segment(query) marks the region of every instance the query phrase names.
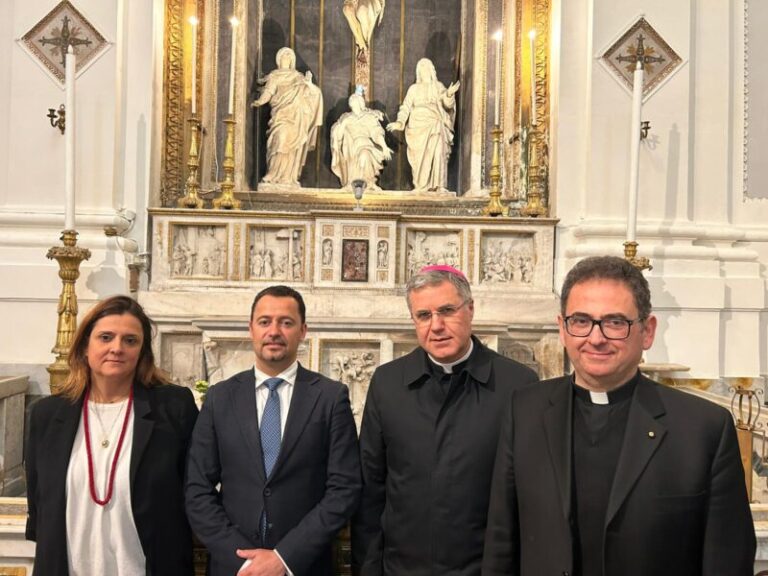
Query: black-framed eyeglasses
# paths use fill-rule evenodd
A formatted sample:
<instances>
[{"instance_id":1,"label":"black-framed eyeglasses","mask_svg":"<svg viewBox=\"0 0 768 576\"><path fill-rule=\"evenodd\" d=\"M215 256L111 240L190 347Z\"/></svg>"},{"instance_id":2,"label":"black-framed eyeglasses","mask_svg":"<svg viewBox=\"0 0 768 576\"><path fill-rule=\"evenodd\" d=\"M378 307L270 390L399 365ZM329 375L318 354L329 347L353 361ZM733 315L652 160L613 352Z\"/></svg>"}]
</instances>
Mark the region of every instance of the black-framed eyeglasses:
<instances>
[{"instance_id":1,"label":"black-framed eyeglasses","mask_svg":"<svg viewBox=\"0 0 768 576\"><path fill-rule=\"evenodd\" d=\"M605 338L611 340L623 340L629 337L632 325L639 322L643 322L644 318L638 318L634 320L630 320L620 316L610 316L599 319L594 319L589 316L580 314L575 314L564 318L565 329L568 334L575 337L588 337L596 324Z\"/></svg>"},{"instance_id":2,"label":"black-framed eyeglasses","mask_svg":"<svg viewBox=\"0 0 768 576\"><path fill-rule=\"evenodd\" d=\"M440 307L433 311L423 310L418 311L412 314L412 317L417 324L426 325L432 321L433 317L438 316L444 319L452 318L466 305L472 300L468 299L457 305L445 305Z\"/></svg>"}]
</instances>

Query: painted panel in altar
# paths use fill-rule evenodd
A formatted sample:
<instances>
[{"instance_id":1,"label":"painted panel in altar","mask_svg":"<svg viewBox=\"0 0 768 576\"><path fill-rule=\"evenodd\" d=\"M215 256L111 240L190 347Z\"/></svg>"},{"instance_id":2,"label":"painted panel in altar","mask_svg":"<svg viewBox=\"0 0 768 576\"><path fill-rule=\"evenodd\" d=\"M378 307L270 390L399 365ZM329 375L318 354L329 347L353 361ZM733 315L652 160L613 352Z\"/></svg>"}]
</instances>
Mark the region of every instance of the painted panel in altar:
<instances>
[{"instance_id":1,"label":"painted panel in altar","mask_svg":"<svg viewBox=\"0 0 768 576\"><path fill-rule=\"evenodd\" d=\"M315 239L315 283L319 286L330 286L347 287L351 284L387 288L392 288L395 284L395 273L396 251L393 245L393 240L396 236L397 224L396 219L388 220L367 220L362 219L346 220L329 220L321 218L317 220L315 228L319 233Z\"/></svg>"}]
</instances>

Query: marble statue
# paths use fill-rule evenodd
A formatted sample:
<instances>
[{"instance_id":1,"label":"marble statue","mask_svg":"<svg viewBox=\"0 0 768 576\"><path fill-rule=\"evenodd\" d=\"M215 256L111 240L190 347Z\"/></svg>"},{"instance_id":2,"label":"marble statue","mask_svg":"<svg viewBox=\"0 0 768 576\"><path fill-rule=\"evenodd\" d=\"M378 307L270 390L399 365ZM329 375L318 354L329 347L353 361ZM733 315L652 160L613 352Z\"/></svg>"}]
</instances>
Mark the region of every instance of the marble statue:
<instances>
[{"instance_id":1,"label":"marble statue","mask_svg":"<svg viewBox=\"0 0 768 576\"><path fill-rule=\"evenodd\" d=\"M369 50L371 43L373 31L376 25L382 22L385 4L385 0L344 0L342 11L348 22L359 50L365 52Z\"/></svg>"},{"instance_id":2,"label":"marble statue","mask_svg":"<svg viewBox=\"0 0 768 576\"><path fill-rule=\"evenodd\" d=\"M327 238L322 241L322 266L331 266L333 262L333 248L332 239Z\"/></svg>"},{"instance_id":3,"label":"marble statue","mask_svg":"<svg viewBox=\"0 0 768 576\"><path fill-rule=\"evenodd\" d=\"M456 108L455 95L460 85L459 81L452 83L447 89L437 78L433 63L428 58L422 58L416 65L416 82L410 86L398 111L397 120L386 125L389 131L405 131L408 160L412 170L414 190L419 192L445 190L447 185L447 166L453 143Z\"/></svg>"},{"instance_id":4,"label":"marble statue","mask_svg":"<svg viewBox=\"0 0 768 576\"><path fill-rule=\"evenodd\" d=\"M251 104L254 108L268 103L272 106L268 130L267 149L267 172L261 182L299 186L299 179L309 151L315 148L318 127L322 125L323 105L322 93L318 87L312 83L312 74L308 71L303 75L295 69L296 57L292 48L284 47L278 51L276 56L277 68L259 82L264 83L260 97Z\"/></svg>"},{"instance_id":5,"label":"marble statue","mask_svg":"<svg viewBox=\"0 0 768 576\"><path fill-rule=\"evenodd\" d=\"M384 269L388 268L388 242L385 240L380 240L377 245L377 268Z\"/></svg>"},{"instance_id":6,"label":"marble statue","mask_svg":"<svg viewBox=\"0 0 768 576\"><path fill-rule=\"evenodd\" d=\"M382 112L368 109L363 96L358 93L353 93L348 100L351 111L343 114L333 126L330 134L332 153L332 170L339 179L343 187L350 186L354 180L365 180L368 189L380 190L375 181L383 167L383 163L391 159L392 152L385 143L385 132L380 122L384 119Z\"/></svg>"}]
</instances>

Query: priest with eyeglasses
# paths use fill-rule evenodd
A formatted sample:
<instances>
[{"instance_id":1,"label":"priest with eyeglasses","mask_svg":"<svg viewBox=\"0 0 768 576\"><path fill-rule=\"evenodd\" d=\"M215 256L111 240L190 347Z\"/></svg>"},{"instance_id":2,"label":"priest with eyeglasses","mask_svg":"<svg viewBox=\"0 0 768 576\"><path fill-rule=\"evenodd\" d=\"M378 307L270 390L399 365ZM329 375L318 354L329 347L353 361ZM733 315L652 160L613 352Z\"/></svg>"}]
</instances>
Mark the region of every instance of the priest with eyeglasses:
<instances>
[{"instance_id":1,"label":"priest with eyeglasses","mask_svg":"<svg viewBox=\"0 0 768 576\"><path fill-rule=\"evenodd\" d=\"M420 346L409 354L379 367L371 379L360 434L361 457L364 485L360 508L352 524L353 574L400 576L479 576L494 457L503 412L513 391L538 380L534 371L487 348L472 333L474 305L468 281L461 271L446 265L426 266L408 280L406 299Z\"/></svg>"},{"instance_id":2,"label":"priest with eyeglasses","mask_svg":"<svg viewBox=\"0 0 768 576\"><path fill-rule=\"evenodd\" d=\"M571 375L547 381L515 394L507 406L495 464L482 571L483 576L681 576L752 576L756 542L733 420L727 410L701 398L657 384L639 373L642 353L653 345L658 320L652 313L649 284L640 271L619 257L590 257L579 262L567 275L561 292L560 337L574 370Z\"/></svg>"}]
</instances>

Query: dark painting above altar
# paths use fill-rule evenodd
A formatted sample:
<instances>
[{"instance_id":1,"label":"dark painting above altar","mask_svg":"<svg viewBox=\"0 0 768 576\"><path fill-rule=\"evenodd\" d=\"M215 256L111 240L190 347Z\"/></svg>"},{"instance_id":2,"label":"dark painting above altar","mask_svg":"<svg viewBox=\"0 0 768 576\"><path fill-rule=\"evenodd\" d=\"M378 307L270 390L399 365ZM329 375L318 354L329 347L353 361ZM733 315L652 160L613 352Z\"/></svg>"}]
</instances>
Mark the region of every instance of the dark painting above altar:
<instances>
[{"instance_id":1,"label":"dark painting above altar","mask_svg":"<svg viewBox=\"0 0 768 576\"><path fill-rule=\"evenodd\" d=\"M283 199L288 191L328 201L337 192L351 201L355 184L370 198L395 193L389 205L396 209L404 193L408 198L443 202L463 197L476 203L497 193L492 213L546 216L548 195L550 0L219 0L166 0L165 125L160 198L162 206L202 207L221 194L214 207L254 209L272 193ZM265 193L258 202L252 193Z\"/></svg>"}]
</instances>

